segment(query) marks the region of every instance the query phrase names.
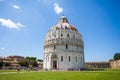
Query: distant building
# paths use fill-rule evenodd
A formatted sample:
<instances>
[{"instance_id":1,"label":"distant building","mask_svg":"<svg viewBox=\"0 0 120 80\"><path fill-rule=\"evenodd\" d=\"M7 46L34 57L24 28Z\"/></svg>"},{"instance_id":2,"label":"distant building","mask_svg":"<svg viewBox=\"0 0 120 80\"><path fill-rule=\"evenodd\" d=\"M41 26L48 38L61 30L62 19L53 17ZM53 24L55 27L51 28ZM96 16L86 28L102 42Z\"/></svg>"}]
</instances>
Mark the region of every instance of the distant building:
<instances>
[{"instance_id":1,"label":"distant building","mask_svg":"<svg viewBox=\"0 0 120 80\"><path fill-rule=\"evenodd\" d=\"M85 67L84 58L84 46L82 37L78 30L72 25L70 24L65 16L61 16L57 24L54 26L47 32L45 41L44 46L44 63L43 68L45 69L52 70L50 69L65 70L77 70L81 68L84 68Z\"/></svg>"},{"instance_id":2,"label":"distant building","mask_svg":"<svg viewBox=\"0 0 120 80\"><path fill-rule=\"evenodd\" d=\"M115 60L117 61L111 60L110 63L111 68L120 68L120 60Z\"/></svg>"},{"instance_id":3,"label":"distant building","mask_svg":"<svg viewBox=\"0 0 120 80\"><path fill-rule=\"evenodd\" d=\"M86 62L85 64L86 68L90 69L93 68L110 68L110 63L108 62Z\"/></svg>"},{"instance_id":4,"label":"distant building","mask_svg":"<svg viewBox=\"0 0 120 80\"><path fill-rule=\"evenodd\" d=\"M20 61L24 59L24 57L20 56L10 56L8 57L3 57L2 59L4 63L3 68L4 69L10 69L8 68L13 69L14 69L21 66L18 64L19 62ZM9 66L5 66L6 63L9 63Z\"/></svg>"},{"instance_id":5,"label":"distant building","mask_svg":"<svg viewBox=\"0 0 120 80\"><path fill-rule=\"evenodd\" d=\"M24 57L20 56L10 56L6 58L13 60L14 62L18 62L24 59Z\"/></svg>"}]
</instances>

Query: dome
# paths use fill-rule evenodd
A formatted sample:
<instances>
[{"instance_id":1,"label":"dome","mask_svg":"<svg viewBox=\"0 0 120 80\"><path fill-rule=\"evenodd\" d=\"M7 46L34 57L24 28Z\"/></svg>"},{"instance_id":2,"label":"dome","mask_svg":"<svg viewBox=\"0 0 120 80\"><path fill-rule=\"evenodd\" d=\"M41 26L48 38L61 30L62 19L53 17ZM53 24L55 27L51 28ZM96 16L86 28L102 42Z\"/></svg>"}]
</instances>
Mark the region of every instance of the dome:
<instances>
[{"instance_id":1,"label":"dome","mask_svg":"<svg viewBox=\"0 0 120 80\"><path fill-rule=\"evenodd\" d=\"M69 23L68 19L64 16L61 16L58 21L56 25L55 25L47 32L44 44L44 68L50 69L57 68L66 70L67 69L73 69L71 68L75 69L82 68L84 67L84 47L83 40L81 35L75 27ZM65 63L67 63L68 60L68 64L70 60L71 62L69 65ZM59 64L63 64L64 66L59 65ZM66 69L64 68L65 66L66 68ZM71 60L72 58L72 61ZM74 62L75 61L77 62Z\"/></svg>"},{"instance_id":2,"label":"dome","mask_svg":"<svg viewBox=\"0 0 120 80\"><path fill-rule=\"evenodd\" d=\"M57 24L58 25L53 26L53 28L55 28L59 30L60 29L69 30L73 30L77 31L77 29L75 27L70 24L69 23L66 17L65 16L61 16Z\"/></svg>"},{"instance_id":3,"label":"dome","mask_svg":"<svg viewBox=\"0 0 120 80\"><path fill-rule=\"evenodd\" d=\"M83 47L83 41L81 35L78 31L73 25L69 24L69 23L66 17L65 16L61 16L58 21L58 23L49 30L46 36L45 43L44 42L44 47L47 47L45 46L56 44L56 42L48 43L52 41L50 40L57 40L55 41L59 42L59 44L63 43L59 40L64 39L68 39L70 40L66 42L66 44L69 43L77 45L81 47L82 49Z\"/></svg>"}]
</instances>

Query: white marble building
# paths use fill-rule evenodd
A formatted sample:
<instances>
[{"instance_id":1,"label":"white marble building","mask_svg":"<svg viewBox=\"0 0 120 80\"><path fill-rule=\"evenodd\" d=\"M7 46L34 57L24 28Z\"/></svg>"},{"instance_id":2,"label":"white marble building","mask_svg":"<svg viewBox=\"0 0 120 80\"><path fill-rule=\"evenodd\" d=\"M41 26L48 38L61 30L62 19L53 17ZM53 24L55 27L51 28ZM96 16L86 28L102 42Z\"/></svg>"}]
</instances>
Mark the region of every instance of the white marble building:
<instances>
[{"instance_id":1,"label":"white marble building","mask_svg":"<svg viewBox=\"0 0 120 80\"><path fill-rule=\"evenodd\" d=\"M45 41L44 46L44 59L43 68L45 69L52 70L50 69L65 70L77 70L81 68L84 68L85 64L84 59L84 47L82 37L80 33L78 31L73 25L69 24L69 23L66 17L65 16L61 16L57 24L54 26L47 32Z\"/></svg>"}]
</instances>

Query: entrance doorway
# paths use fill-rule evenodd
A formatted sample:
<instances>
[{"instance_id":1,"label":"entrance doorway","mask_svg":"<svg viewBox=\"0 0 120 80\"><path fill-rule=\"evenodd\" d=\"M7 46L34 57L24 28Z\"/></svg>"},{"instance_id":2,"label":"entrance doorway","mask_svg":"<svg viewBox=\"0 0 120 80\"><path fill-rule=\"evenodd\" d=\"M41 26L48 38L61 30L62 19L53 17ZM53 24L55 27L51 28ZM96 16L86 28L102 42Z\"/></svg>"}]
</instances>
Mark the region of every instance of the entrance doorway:
<instances>
[{"instance_id":1,"label":"entrance doorway","mask_svg":"<svg viewBox=\"0 0 120 80\"><path fill-rule=\"evenodd\" d=\"M57 61L53 61L53 69L57 69Z\"/></svg>"},{"instance_id":2,"label":"entrance doorway","mask_svg":"<svg viewBox=\"0 0 120 80\"><path fill-rule=\"evenodd\" d=\"M52 61L51 64L52 62L51 68L53 69L57 69L57 55L56 54L52 54L51 61Z\"/></svg>"}]
</instances>

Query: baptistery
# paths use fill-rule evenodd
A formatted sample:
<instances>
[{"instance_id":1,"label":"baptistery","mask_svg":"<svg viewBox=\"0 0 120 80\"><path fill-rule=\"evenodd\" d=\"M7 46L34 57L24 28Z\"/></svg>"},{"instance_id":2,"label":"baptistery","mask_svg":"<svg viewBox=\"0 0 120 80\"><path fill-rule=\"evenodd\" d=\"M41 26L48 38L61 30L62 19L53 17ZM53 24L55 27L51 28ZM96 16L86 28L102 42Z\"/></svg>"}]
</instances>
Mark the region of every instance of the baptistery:
<instances>
[{"instance_id":1,"label":"baptistery","mask_svg":"<svg viewBox=\"0 0 120 80\"><path fill-rule=\"evenodd\" d=\"M44 55L43 68L49 70L79 70L85 67L84 56L84 46L82 37L80 33L74 26L70 24L68 20L65 16L61 16L58 21L56 25L55 25L47 32L46 37L44 43Z\"/></svg>"}]
</instances>

